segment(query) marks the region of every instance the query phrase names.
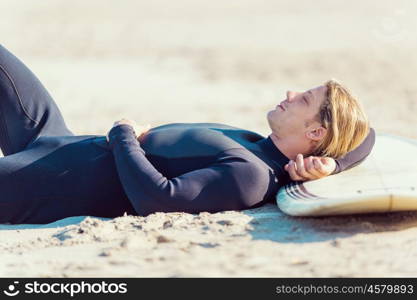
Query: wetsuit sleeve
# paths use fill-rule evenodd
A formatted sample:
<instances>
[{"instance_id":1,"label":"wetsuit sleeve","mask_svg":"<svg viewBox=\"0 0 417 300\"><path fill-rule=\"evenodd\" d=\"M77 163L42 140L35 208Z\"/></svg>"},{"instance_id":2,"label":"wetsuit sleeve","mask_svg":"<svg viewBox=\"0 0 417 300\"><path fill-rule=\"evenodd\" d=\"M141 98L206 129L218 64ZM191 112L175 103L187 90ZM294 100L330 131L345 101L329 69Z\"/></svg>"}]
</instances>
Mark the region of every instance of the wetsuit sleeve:
<instances>
[{"instance_id":1,"label":"wetsuit sleeve","mask_svg":"<svg viewBox=\"0 0 417 300\"><path fill-rule=\"evenodd\" d=\"M373 128L370 128L370 131L365 139L358 147L353 150L349 152L342 158L336 160L336 170L331 174L336 174L353 167L359 164L366 159L366 158L370 153L375 143L375 132Z\"/></svg>"},{"instance_id":2,"label":"wetsuit sleeve","mask_svg":"<svg viewBox=\"0 0 417 300\"><path fill-rule=\"evenodd\" d=\"M154 212L169 212L180 211L192 213L203 211L214 212L226 210L245 209L261 201L267 188L269 181L256 165L237 155L227 155L223 153L215 163L205 168L192 171L170 179L159 172L145 156L145 152L136 138L132 127L128 125L119 125L111 129L109 133L109 144L112 149L118 174L125 192L136 211L140 215L147 215Z\"/></svg>"}]
</instances>

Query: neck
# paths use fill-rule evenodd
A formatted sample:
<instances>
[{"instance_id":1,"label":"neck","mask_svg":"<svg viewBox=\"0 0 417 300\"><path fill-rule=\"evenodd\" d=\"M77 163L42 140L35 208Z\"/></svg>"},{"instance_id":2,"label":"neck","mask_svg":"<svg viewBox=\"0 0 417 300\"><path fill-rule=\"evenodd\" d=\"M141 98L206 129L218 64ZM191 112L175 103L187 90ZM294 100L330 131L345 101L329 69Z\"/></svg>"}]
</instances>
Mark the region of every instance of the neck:
<instances>
[{"instance_id":1,"label":"neck","mask_svg":"<svg viewBox=\"0 0 417 300\"><path fill-rule=\"evenodd\" d=\"M271 139L275 145L288 159L295 160L298 153L299 154L303 154L303 156L307 155L312 152L311 151L311 146L307 140L305 142L301 142L299 137L291 136L281 138L276 135L277 134L271 133L270 135Z\"/></svg>"}]
</instances>

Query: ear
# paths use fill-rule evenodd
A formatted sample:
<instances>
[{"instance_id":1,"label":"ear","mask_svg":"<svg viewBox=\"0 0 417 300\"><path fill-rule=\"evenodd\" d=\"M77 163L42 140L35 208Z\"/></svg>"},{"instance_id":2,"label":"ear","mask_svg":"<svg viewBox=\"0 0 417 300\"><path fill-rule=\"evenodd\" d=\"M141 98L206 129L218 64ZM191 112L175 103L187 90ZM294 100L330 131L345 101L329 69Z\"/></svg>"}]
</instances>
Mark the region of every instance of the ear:
<instances>
[{"instance_id":1,"label":"ear","mask_svg":"<svg viewBox=\"0 0 417 300\"><path fill-rule=\"evenodd\" d=\"M314 141L319 141L323 139L326 135L327 133L327 129L322 126L318 126L318 127L312 129L306 132L306 137Z\"/></svg>"}]
</instances>

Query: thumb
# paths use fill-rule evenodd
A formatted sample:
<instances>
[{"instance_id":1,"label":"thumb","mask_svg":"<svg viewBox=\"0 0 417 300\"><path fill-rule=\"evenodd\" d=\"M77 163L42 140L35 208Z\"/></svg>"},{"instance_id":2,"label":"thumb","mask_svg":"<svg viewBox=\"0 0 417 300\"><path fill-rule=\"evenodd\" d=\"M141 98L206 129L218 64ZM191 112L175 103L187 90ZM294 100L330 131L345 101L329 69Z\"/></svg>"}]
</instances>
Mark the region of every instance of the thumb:
<instances>
[{"instance_id":1,"label":"thumb","mask_svg":"<svg viewBox=\"0 0 417 300\"><path fill-rule=\"evenodd\" d=\"M331 158L325 157L321 157L320 159L323 164L327 165L331 162Z\"/></svg>"}]
</instances>

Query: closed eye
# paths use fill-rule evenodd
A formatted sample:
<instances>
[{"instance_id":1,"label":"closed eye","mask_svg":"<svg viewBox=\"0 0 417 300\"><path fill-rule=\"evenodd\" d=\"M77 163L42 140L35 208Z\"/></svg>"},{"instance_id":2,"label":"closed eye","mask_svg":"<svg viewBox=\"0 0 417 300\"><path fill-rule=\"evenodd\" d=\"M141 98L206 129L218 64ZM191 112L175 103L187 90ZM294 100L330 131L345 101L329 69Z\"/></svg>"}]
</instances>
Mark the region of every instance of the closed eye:
<instances>
[{"instance_id":1,"label":"closed eye","mask_svg":"<svg viewBox=\"0 0 417 300\"><path fill-rule=\"evenodd\" d=\"M309 104L309 103L306 97L304 96L303 95L303 99L308 106Z\"/></svg>"}]
</instances>

